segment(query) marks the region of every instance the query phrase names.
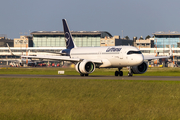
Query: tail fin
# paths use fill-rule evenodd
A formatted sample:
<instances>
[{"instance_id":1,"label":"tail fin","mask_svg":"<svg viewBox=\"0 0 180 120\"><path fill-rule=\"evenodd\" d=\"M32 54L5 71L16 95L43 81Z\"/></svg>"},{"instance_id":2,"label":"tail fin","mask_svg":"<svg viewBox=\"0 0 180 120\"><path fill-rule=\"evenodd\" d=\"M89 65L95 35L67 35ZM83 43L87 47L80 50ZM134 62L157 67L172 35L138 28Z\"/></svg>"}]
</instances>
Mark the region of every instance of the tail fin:
<instances>
[{"instance_id":1,"label":"tail fin","mask_svg":"<svg viewBox=\"0 0 180 120\"><path fill-rule=\"evenodd\" d=\"M66 21L65 19L62 19L64 31L65 39L66 43L66 47L67 49L71 49L75 47L76 47L73 41L72 36Z\"/></svg>"}]
</instances>

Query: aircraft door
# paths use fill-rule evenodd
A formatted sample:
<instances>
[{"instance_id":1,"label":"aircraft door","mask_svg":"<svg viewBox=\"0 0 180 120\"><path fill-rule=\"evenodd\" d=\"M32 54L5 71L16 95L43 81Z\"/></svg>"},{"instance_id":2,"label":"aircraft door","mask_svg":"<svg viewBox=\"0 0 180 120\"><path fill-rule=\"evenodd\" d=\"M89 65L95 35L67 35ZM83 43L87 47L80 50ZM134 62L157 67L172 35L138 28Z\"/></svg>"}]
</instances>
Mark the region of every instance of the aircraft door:
<instances>
[{"instance_id":1,"label":"aircraft door","mask_svg":"<svg viewBox=\"0 0 180 120\"><path fill-rule=\"evenodd\" d=\"M127 55L126 49L124 48L120 51L119 55L120 53L120 59L123 64L125 64L129 63L129 59Z\"/></svg>"},{"instance_id":2,"label":"aircraft door","mask_svg":"<svg viewBox=\"0 0 180 120\"><path fill-rule=\"evenodd\" d=\"M121 60L122 58L123 60L124 54L123 56L124 52L123 54L124 50L125 49L121 49L120 53L119 51L120 56L119 54Z\"/></svg>"},{"instance_id":3,"label":"aircraft door","mask_svg":"<svg viewBox=\"0 0 180 120\"><path fill-rule=\"evenodd\" d=\"M120 54L120 59L123 59L123 52L121 50L119 54Z\"/></svg>"}]
</instances>

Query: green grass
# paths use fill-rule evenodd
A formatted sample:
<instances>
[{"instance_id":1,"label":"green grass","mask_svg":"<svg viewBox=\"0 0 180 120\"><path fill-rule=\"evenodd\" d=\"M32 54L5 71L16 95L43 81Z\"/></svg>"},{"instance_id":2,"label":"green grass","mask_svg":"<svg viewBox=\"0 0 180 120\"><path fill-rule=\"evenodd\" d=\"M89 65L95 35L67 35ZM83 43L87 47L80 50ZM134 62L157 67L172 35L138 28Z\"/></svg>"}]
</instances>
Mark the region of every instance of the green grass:
<instances>
[{"instance_id":1,"label":"green grass","mask_svg":"<svg viewBox=\"0 0 180 120\"><path fill-rule=\"evenodd\" d=\"M42 120L86 120L115 120L124 119L128 120L137 119L179 119L180 117L180 81L138 81L104 80L81 80L73 79L75 80L65 79L55 79L33 78L0 78L0 119L3 120Z\"/></svg>"},{"instance_id":2,"label":"green grass","mask_svg":"<svg viewBox=\"0 0 180 120\"><path fill-rule=\"evenodd\" d=\"M63 70L65 71L65 75L79 75L79 73L73 68L55 68L49 67L51 68L46 67L42 68L35 68L31 67L33 68L1 68L0 70L0 74L33 74L50 75L56 75L58 74L58 70ZM149 68L146 73L142 74L134 74L134 76L180 76L180 68ZM95 72L89 75L101 75L114 76L114 72L118 69L96 69ZM127 76L128 71L127 68L123 68L124 76Z\"/></svg>"}]
</instances>

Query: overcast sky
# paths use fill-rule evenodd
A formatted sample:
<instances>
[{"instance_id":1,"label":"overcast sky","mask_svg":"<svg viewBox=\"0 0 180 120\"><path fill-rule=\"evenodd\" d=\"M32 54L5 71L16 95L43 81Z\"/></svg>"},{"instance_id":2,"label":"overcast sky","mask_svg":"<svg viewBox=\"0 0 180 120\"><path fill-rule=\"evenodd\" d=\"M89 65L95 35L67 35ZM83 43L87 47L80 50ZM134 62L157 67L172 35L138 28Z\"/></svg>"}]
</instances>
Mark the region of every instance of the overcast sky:
<instances>
[{"instance_id":1,"label":"overcast sky","mask_svg":"<svg viewBox=\"0 0 180 120\"><path fill-rule=\"evenodd\" d=\"M129 36L131 39L135 36L139 37L142 36L145 38L148 35L152 36L152 33L159 31L180 31L180 0L1 0L0 15L0 34L7 34L7 38L19 38L21 32L23 34L35 31L63 31L62 22L63 17L67 20L70 30L77 31L106 31L110 32L113 36L118 35L122 36L122 29L124 36Z\"/></svg>"}]
</instances>

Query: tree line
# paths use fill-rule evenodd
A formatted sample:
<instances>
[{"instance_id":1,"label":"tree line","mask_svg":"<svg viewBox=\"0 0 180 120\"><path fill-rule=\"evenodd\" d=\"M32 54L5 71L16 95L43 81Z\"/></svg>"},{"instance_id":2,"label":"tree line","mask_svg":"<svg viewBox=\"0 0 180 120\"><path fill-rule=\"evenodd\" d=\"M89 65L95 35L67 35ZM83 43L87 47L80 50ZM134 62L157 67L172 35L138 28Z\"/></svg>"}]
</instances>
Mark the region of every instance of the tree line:
<instances>
[{"instance_id":1,"label":"tree line","mask_svg":"<svg viewBox=\"0 0 180 120\"><path fill-rule=\"evenodd\" d=\"M148 35L145 37L145 40L151 38L151 37L152 36ZM127 36L125 36L124 39L129 40L131 39ZM142 36L137 40L144 40L144 38ZM154 36L153 35L153 37L154 37Z\"/></svg>"}]
</instances>

